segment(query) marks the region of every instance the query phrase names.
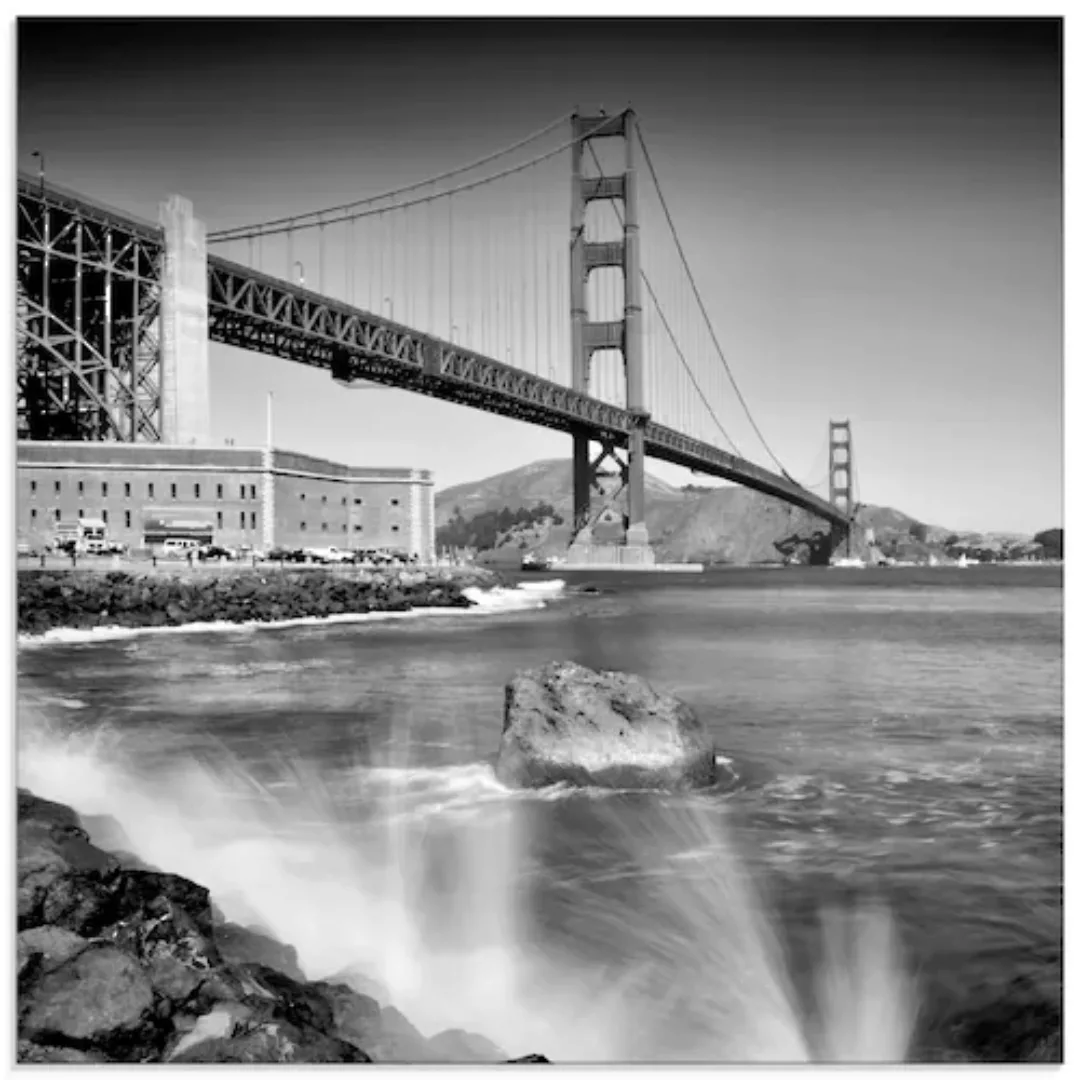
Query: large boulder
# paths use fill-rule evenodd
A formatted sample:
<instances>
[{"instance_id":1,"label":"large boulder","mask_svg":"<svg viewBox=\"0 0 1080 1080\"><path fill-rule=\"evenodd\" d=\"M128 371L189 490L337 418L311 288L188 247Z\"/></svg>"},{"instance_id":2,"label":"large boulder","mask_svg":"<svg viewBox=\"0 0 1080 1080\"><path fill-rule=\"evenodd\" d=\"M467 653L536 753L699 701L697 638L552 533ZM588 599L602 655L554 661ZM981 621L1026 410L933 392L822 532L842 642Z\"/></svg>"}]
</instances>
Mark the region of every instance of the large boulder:
<instances>
[{"instance_id":1,"label":"large boulder","mask_svg":"<svg viewBox=\"0 0 1080 1080\"><path fill-rule=\"evenodd\" d=\"M687 705L671 695L657 693L642 677L621 672L595 671L572 662L553 662L540 669L517 672L506 689L503 735L495 773L506 786L535 788L557 783L625 789L682 789L711 785L716 779L715 747L704 726Z\"/></svg>"}]
</instances>

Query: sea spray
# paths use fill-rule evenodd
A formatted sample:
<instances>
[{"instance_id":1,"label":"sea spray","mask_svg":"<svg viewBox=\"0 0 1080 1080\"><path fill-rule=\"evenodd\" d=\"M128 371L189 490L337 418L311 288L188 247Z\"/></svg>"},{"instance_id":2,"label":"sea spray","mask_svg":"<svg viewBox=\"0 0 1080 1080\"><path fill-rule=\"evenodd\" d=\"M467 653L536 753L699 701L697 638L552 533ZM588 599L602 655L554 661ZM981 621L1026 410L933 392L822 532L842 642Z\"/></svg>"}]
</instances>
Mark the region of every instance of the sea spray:
<instances>
[{"instance_id":1,"label":"sea spray","mask_svg":"<svg viewBox=\"0 0 1080 1080\"><path fill-rule=\"evenodd\" d=\"M341 762L331 772L300 761L262 762L257 770L221 749L194 757L175 753L165 728L154 746L145 728L136 735L102 729L60 735L39 707L21 706L19 782L42 796L117 819L141 859L206 885L226 918L264 927L296 948L307 977L324 978L355 968L385 987L387 998L429 1037L449 1027L480 1032L513 1054L540 1051L557 1061L894 1061L902 1059L910 1027L911 1001L888 916L880 911L834 911L827 915L814 1017L801 1005L793 989L780 935L737 851L726 815L714 801L648 796L585 797L577 792L513 793L501 789L485 764L413 769L407 743L379 763ZM579 870L552 881L535 863L553 814L568 828L580 850Z\"/></svg>"}]
</instances>

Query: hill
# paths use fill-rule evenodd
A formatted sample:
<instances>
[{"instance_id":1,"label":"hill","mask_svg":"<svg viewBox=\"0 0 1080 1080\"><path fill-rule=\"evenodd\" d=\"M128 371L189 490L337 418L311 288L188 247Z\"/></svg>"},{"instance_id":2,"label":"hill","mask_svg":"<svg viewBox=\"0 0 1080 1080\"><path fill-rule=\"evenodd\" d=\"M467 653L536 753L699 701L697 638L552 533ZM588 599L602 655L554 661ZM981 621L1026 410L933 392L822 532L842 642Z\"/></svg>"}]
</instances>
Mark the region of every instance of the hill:
<instances>
[{"instance_id":1,"label":"hill","mask_svg":"<svg viewBox=\"0 0 1080 1080\"><path fill-rule=\"evenodd\" d=\"M743 564L793 559L803 562L827 556L830 535L826 522L770 496L734 485L710 488L693 485L679 488L646 474L646 521L651 542L660 561L694 561ZM563 521L542 518L515 528L505 542L543 556L564 553L570 540L572 512L572 462L562 458L541 460L476 482L457 485L436 494L436 524L443 527L458 513L466 519L485 513L550 506ZM876 549L890 558L917 560L965 551L976 557L1006 548L1004 534L957 534L941 526L924 524L894 508L868 505L860 508L856 519L863 529L872 528ZM853 545L853 553L865 556L870 552L862 536ZM1032 547L1030 538L1010 538L1020 548Z\"/></svg>"}]
</instances>

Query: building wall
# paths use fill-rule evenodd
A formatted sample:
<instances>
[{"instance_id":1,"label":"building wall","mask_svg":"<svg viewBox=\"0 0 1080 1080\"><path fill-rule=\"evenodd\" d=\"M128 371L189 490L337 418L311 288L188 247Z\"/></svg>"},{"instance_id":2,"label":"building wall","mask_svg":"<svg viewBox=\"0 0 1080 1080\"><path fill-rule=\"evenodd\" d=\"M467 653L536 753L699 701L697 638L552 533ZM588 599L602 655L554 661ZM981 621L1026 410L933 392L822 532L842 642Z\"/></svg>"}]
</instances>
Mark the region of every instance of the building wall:
<instances>
[{"instance_id":1,"label":"building wall","mask_svg":"<svg viewBox=\"0 0 1080 1080\"><path fill-rule=\"evenodd\" d=\"M18 443L17 541L41 548L52 541L57 520L104 517L111 537L133 548L143 547L143 524L148 519L207 521L213 530L215 544L267 548L264 514L272 507L272 544L282 547L384 548L426 554L433 542L432 520L411 513L411 506L430 503L433 481L430 473L403 469L360 469L286 451L272 450L269 474L263 451L240 448L199 448L146 444Z\"/></svg>"}]
</instances>

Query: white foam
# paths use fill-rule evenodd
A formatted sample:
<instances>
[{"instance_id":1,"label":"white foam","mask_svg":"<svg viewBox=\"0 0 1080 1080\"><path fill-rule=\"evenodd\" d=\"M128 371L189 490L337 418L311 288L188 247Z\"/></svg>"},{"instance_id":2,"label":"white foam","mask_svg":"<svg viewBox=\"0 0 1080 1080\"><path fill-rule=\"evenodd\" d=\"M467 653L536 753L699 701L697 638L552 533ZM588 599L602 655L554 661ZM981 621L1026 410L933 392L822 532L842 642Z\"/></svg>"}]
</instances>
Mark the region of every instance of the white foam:
<instances>
[{"instance_id":1,"label":"white foam","mask_svg":"<svg viewBox=\"0 0 1080 1080\"><path fill-rule=\"evenodd\" d=\"M18 640L19 647L67 644L84 644L126 639L147 634L243 633L259 630L276 630L293 628L374 623L424 617L461 617L533 610L544 607L548 599L561 593L564 582L542 583L560 588L544 589L543 596L537 596L534 588L519 589L497 586L487 590L476 587L464 588L462 592L474 605L468 608L442 607L416 607L406 611L388 612L345 613L277 620L217 621L195 622L174 626L152 626L138 627L102 626L87 628L53 628L40 635L20 634Z\"/></svg>"}]
</instances>

